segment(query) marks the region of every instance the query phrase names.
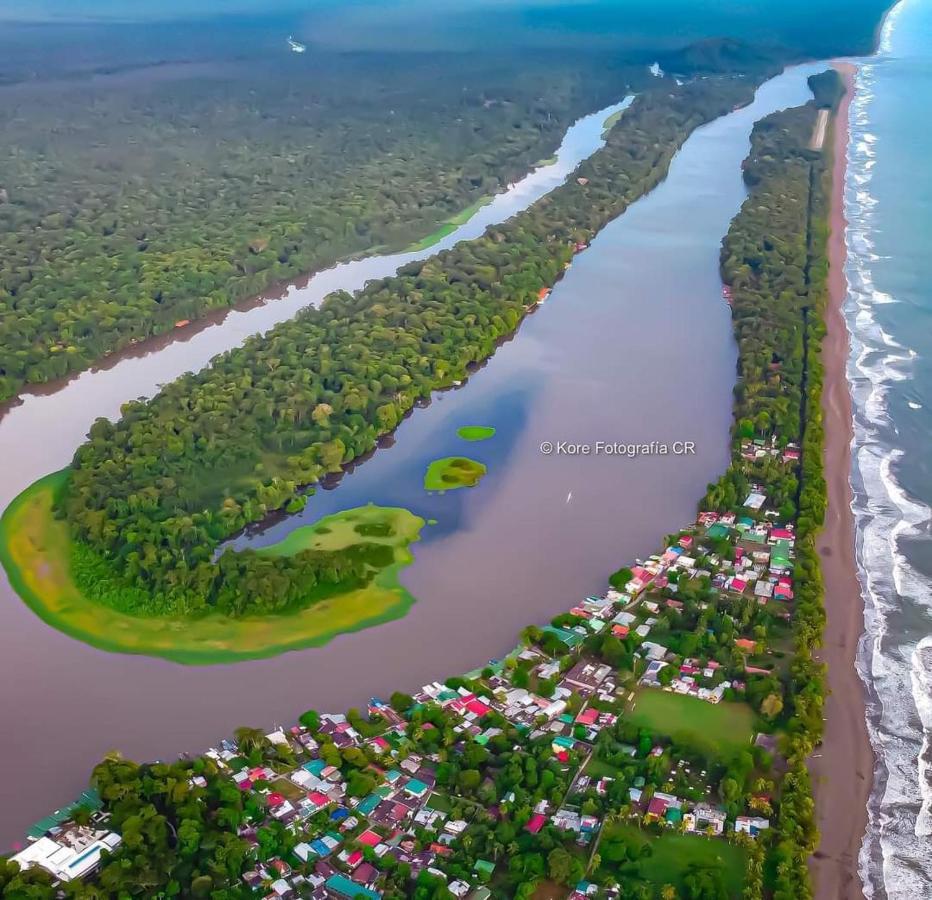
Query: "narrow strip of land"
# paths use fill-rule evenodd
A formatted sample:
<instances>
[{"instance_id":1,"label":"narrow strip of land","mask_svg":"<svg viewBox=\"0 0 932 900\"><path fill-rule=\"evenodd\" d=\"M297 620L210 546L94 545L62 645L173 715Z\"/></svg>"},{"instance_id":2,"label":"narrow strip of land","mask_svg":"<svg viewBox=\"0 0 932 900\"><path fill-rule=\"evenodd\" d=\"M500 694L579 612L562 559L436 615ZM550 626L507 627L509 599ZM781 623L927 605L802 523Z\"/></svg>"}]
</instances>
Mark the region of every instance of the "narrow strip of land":
<instances>
[{"instance_id":1,"label":"narrow strip of land","mask_svg":"<svg viewBox=\"0 0 932 900\"><path fill-rule=\"evenodd\" d=\"M818 117L814 127L813 136L810 145L810 149L817 150L821 150L823 147L830 118L830 110L823 109L818 111Z\"/></svg>"},{"instance_id":2,"label":"narrow strip of land","mask_svg":"<svg viewBox=\"0 0 932 900\"><path fill-rule=\"evenodd\" d=\"M827 334L823 342L824 383L823 406L825 433L824 461L828 495L827 517L818 543L823 573L827 619L824 646L818 657L827 664L829 693L825 708L826 721L823 743L810 762L822 841L812 863L817 900L851 899L864 896L858 875L858 852L866 826L866 806L871 787L873 756L866 729L863 686L854 666L857 648L863 629L863 609L856 567L850 479L852 426L851 400L846 373L848 334L842 308L847 294L844 196L849 105L855 88L853 65L837 64L848 90L835 119L829 279L830 299L826 315Z\"/></svg>"}]
</instances>

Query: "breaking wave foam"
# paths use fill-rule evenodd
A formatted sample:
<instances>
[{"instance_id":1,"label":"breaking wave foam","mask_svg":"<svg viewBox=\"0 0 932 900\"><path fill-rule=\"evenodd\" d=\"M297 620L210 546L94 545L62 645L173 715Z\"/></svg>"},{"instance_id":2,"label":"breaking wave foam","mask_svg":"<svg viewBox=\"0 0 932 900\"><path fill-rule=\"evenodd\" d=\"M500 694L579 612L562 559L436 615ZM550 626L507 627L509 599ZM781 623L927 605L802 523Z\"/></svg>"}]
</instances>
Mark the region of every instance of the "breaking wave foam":
<instances>
[{"instance_id":1,"label":"breaking wave foam","mask_svg":"<svg viewBox=\"0 0 932 900\"><path fill-rule=\"evenodd\" d=\"M859 646L858 669L868 692L868 728L876 756L875 782L869 808L869 823L858 861L867 897L932 897L932 756L932 635L910 640L890 633L889 617L900 610L902 597L932 613L932 586L902 552L903 542L927 537L932 508L906 493L895 474L903 452L896 446L896 428L889 411L890 386L907 379L916 354L877 324L876 307L896 303L897 299L875 287L873 265L883 258L873 251L878 199L871 191L878 141L870 128L877 65L893 50L892 36L905 3L900 3L888 16L882 29L878 60L870 60L859 68L857 91L850 108L847 182L845 195L848 295L845 311L851 337L851 353L848 365L854 412L852 507L857 527L857 553L864 604L865 630ZM922 409L919 403L908 402L910 409Z\"/></svg>"}]
</instances>

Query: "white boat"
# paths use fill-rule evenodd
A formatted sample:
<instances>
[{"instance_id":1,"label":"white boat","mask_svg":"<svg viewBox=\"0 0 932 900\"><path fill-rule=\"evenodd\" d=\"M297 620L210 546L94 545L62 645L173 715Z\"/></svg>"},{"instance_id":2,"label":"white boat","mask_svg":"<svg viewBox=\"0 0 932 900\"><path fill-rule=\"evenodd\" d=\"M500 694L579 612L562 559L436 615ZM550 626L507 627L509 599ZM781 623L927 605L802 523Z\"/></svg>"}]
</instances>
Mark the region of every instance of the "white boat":
<instances>
[{"instance_id":1,"label":"white boat","mask_svg":"<svg viewBox=\"0 0 932 900\"><path fill-rule=\"evenodd\" d=\"M291 51L297 53L301 54L306 52L306 45L295 40L294 40L293 36L288 36L288 44Z\"/></svg>"}]
</instances>

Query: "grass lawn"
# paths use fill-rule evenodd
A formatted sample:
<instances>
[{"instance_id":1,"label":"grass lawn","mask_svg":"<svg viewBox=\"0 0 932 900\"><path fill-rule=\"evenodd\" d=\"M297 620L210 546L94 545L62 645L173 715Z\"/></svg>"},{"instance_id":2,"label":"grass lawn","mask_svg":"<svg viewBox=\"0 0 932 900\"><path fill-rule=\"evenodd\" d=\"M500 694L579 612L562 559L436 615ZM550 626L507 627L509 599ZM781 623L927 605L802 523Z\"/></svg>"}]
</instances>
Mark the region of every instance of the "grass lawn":
<instances>
[{"instance_id":1,"label":"grass lawn","mask_svg":"<svg viewBox=\"0 0 932 900\"><path fill-rule=\"evenodd\" d=\"M749 746L753 735L753 712L746 704L734 702L722 702L716 705L695 698L653 688L644 688L637 691L633 709L626 714L627 719L652 731L675 738L682 735L684 739L695 745L706 746L719 753L726 754L740 748Z\"/></svg>"},{"instance_id":2,"label":"grass lawn","mask_svg":"<svg viewBox=\"0 0 932 900\"><path fill-rule=\"evenodd\" d=\"M745 865L745 850L723 840L694 835L667 834L652 841L653 853L640 862L640 874L648 881L661 885L671 883L679 890L683 887L683 880L690 866L695 864L710 865L719 861L723 867L726 885L731 897L740 897L743 885Z\"/></svg>"},{"instance_id":3,"label":"grass lawn","mask_svg":"<svg viewBox=\"0 0 932 900\"><path fill-rule=\"evenodd\" d=\"M394 561L374 573L369 583L338 586L314 593L307 606L286 613L233 618L217 615L188 618L131 615L86 598L72 576L71 563L74 548L66 523L53 515L54 500L68 478L67 469L37 481L13 501L0 518L0 559L15 590L28 606L49 625L103 650L163 657L186 664L206 665L273 656L289 650L326 644L340 633L356 631L404 616L415 600L399 582L399 572L414 559L408 545L417 540L424 521L406 510L366 507L338 514L288 536L283 542L265 549L267 553L295 552L306 547L351 541L388 545Z\"/></svg>"},{"instance_id":4,"label":"grass lawn","mask_svg":"<svg viewBox=\"0 0 932 900\"><path fill-rule=\"evenodd\" d=\"M745 870L745 850L722 839L695 835L684 835L668 832L659 836L631 825L618 823L610 827L602 841L610 841L613 836L622 836L631 847L647 843L652 852L633 863L621 863L621 870L629 878L636 877L659 887L670 883L681 893L691 866L720 866L724 877L724 882L730 897L739 898L742 893ZM606 862L604 855L602 869L612 872L617 863Z\"/></svg>"},{"instance_id":5,"label":"grass lawn","mask_svg":"<svg viewBox=\"0 0 932 900\"><path fill-rule=\"evenodd\" d=\"M447 796L435 792L431 794L425 804L429 809L449 814L452 810L452 804Z\"/></svg>"},{"instance_id":6,"label":"grass lawn","mask_svg":"<svg viewBox=\"0 0 932 900\"><path fill-rule=\"evenodd\" d=\"M307 793L287 778L280 778L270 782L270 790L281 794L289 801L297 801L305 797Z\"/></svg>"},{"instance_id":7,"label":"grass lawn","mask_svg":"<svg viewBox=\"0 0 932 900\"><path fill-rule=\"evenodd\" d=\"M464 457L446 457L431 462L424 476L424 488L429 491L443 491L475 486L487 472L486 466L480 462Z\"/></svg>"},{"instance_id":8,"label":"grass lawn","mask_svg":"<svg viewBox=\"0 0 932 900\"><path fill-rule=\"evenodd\" d=\"M593 756L593 757L587 765L585 769L585 774L594 779L598 779L605 777L616 778L621 770L617 767L610 764Z\"/></svg>"}]
</instances>

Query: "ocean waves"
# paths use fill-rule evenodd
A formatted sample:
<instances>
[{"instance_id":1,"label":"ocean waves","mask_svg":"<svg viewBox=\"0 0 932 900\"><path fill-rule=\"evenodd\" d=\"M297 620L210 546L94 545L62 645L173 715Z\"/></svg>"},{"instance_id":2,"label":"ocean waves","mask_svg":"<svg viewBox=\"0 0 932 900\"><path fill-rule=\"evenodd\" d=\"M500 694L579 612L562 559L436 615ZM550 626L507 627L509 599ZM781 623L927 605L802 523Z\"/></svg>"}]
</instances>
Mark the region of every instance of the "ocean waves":
<instances>
[{"instance_id":1,"label":"ocean waves","mask_svg":"<svg viewBox=\"0 0 932 900\"><path fill-rule=\"evenodd\" d=\"M852 506L857 528L857 553L864 604L865 630L859 649L858 668L868 694L868 727L877 760L867 833L860 854L860 870L868 897L932 897L932 698L932 582L915 564L924 544L928 555L932 507L906 491L898 476L907 454L902 417L924 409L922 402L907 396L921 353L911 345L909 309L889 276L896 268L895 254L878 253L878 235L882 233L887 197L876 178L878 155L894 134L887 117L883 129L878 126L878 110L890 85L883 66L897 48L896 33L913 1L897 6L885 21L878 55L859 67L856 95L851 105L846 195L848 299L845 312L851 337L848 371L854 410ZM879 279L889 290L876 287Z\"/></svg>"}]
</instances>

